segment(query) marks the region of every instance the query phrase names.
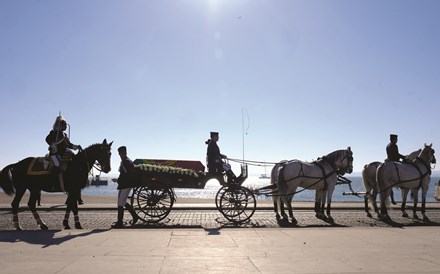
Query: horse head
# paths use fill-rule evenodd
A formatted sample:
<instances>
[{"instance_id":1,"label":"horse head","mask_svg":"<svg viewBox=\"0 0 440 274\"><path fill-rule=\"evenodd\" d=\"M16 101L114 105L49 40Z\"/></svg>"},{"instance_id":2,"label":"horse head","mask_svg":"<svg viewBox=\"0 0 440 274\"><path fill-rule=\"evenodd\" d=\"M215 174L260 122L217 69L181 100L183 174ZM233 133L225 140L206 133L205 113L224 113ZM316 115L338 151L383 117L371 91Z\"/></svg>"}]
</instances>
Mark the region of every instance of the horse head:
<instances>
[{"instance_id":1,"label":"horse head","mask_svg":"<svg viewBox=\"0 0 440 274\"><path fill-rule=\"evenodd\" d=\"M432 164L436 164L435 151L432 147L432 142L430 145L426 145L426 143L425 142L424 147L417 158L421 160L428 165L432 163Z\"/></svg>"},{"instance_id":2,"label":"horse head","mask_svg":"<svg viewBox=\"0 0 440 274\"><path fill-rule=\"evenodd\" d=\"M353 169L353 152L351 151L351 147L346 148L348 149L343 150L339 150L329 154L327 157L333 162L336 168L338 174L342 175L346 173L352 173Z\"/></svg>"},{"instance_id":3,"label":"horse head","mask_svg":"<svg viewBox=\"0 0 440 274\"><path fill-rule=\"evenodd\" d=\"M85 149L84 153L86 156L89 168L90 169L96 162L96 164L95 168L106 173L110 172L111 168L110 160L111 158L111 146L113 142L109 143L108 144L106 139L105 138L102 144L100 143L92 145Z\"/></svg>"},{"instance_id":4,"label":"horse head","mask_svg":"<svg viewBox=\"0 0 440 274\"><path fill-rule=\"evenodd\" d=\"M106 173L110 172L111 170L111 148L113 141L109 143L108 144L106 139L105 138L103 142L101 145L100 150L97 157L97 161L100 166L102 171Z\"/></svg>"},{"instance_id":5,"label":"horse head","mask_svg":"<svg viewBox=\"0 0 440 274\"><path fill-rule=\"evenodd\" d=\"M344 159L346 162L346 167L344 171L344 173L352 173L353 169L353 162L354 158L353 157L353 153L350 146L345 151L346 155L345 155Z\"/></svg>"}]
</instances>

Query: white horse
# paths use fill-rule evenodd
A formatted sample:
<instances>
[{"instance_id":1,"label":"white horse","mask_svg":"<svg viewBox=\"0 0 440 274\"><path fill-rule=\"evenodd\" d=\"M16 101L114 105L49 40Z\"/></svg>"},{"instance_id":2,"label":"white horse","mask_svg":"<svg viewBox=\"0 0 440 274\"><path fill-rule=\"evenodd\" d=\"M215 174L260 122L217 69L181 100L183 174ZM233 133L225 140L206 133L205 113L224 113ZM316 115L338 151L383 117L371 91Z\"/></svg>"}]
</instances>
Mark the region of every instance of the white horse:
<instances>
[{"instance_id":1,"label":"white horse","mask_svg":"<svg viewBox=\"0 0 440 274\"><path fill-rule=\"evenodd\" d=\"M289 211L289 215L292 219L292 223L296 224L298 220L294 219L291 201L294 195L301 191L296 191L299 186L305 189L309 189L316 190L316 194L315 207L316 217L333 223L333 219L330 214L331 208L331 200L336 184L338 174L352 173L353 167L353 154L350 147L346 148L348 149L335 151L311 163L297 160L290 161L283 164L277 168L277 184L280 197L282 201ZM327 217L324 213L326 198L328 199L327 206ZM287 218L287 216L282 217Z\"/></svg>"},{"instance_id":2,"label":"white horse","mask_svg":"<svg viewBox=\"0 0 440 274\"><path fill-rule=\"evenodd\" d=\"M391 188L397 186L403 189L422 189L422 206L421 210L424 221L429 221L429 219L425 214L426 197L429 185L431 172L431 163L436 163L435 152L432 148L432 144L428 146L425 144L417 159L410 163L391 162L386 162L379 166L376 176L380 192L381 210L381 218L385 220L390 219L386 206L386 201L390 193ZM417 203L415 198L414 212L414 216L416 216ZM406 213L403 208L404 215Z\"/></svg>"},{"instance_id":3,"label":"white horse","mask_svg":"<svg viewBox=\"0 0 440 274\"><path fill-rule=\"evenodd\" d=\"M364 198L365 208L368 217L373 217L369 211L368 200L370 202L378 217L380 215L379 210L376 201L377 195L379 192L377 184L376 175L377 168L383 163L376 161L368 164L363 167L362 173L363 183L365 188L366 194ZM421 153L421 148L411 153L405 157L405 162L411 162L416 159L416 157ZM406 203L407 189L402 189L402 198ZM390 197L393 204L397 204L394 201L393 193L392 188L390 192Z\"/></svg>"}]
</instances>

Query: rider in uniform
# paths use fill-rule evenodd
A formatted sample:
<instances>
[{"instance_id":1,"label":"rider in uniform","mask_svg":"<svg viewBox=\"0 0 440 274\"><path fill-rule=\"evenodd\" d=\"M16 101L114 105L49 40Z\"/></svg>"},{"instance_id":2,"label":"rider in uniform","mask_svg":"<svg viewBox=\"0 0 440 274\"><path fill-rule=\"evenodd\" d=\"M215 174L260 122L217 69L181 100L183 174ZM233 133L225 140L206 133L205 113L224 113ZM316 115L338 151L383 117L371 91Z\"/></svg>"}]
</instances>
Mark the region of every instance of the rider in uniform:
<instances>
[{"instance_id":1,"label":"rider in uniform","mask_svg":"<svg viewBox=\"0 0 440 274\"><path fill-rule=\"evenodd\" d=\"M387 156L387 161L395 161L397 162L401 160L399 159L403 159L404 160L406 156L400 154L397 146L398 136L394 134L390 134L390 142L387 146L386 148Z\"/></svg>"},{"instance_id":2,"label":"rider in uniform","mask_svg":"<svg viewBox=\"0 0 440 274\"><path fill-rule=\"evenodd\" d=\"M62 176L62 172L66 171L67 165L67 161L71 159L73 153L70 149L76 150L81 149L81 145L75 145L70 142L69 138L65 132L64 132L67 128L67 123L63 116L59 115L56 119L53 128L47 136L46 141L49 146L49 153L50 157L55 169L59 172L59 178L62 190L64 191L64 185Z\"/></svg>"},{"instance_id":3,"label":"rider in uniform","mask_svg":"<svg viewBox=\"0 0 440 274\"><path fill-rule=\"evenodd\" d=\"M387 155L387 159L384 161L390 161L399 162L400 160L401 159L405 161L405 158L406 156L400 154L397 146L398 136L394 134L390 134L390 142L387 146L386 149ZM397 204L396 203L394 200L394 196L392 188L390 194L391 201L393 204Z\"/></svg>"}]
</instances>

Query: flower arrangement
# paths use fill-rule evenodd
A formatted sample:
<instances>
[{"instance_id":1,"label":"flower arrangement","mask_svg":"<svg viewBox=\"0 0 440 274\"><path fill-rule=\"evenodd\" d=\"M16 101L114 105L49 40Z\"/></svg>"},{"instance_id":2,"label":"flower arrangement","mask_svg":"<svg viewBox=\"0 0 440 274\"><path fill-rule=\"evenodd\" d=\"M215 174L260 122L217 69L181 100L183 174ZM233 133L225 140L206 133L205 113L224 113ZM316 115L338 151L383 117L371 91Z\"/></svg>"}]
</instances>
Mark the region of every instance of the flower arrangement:
<instances>
[{"instance_id":1,"label":"flower arrangement","mask_svg":"<svg viewBox=\"0 0 440 274\"><path fill-rule=\"evenodd\" d=\"M163 174L186 176L197 178L199 177L199 174L195 171L191 169L187 169L176 167L162 165L142 164L138 164L140 165L135 165L135 169L146 173Z\"/></svg>"}]
</instances>

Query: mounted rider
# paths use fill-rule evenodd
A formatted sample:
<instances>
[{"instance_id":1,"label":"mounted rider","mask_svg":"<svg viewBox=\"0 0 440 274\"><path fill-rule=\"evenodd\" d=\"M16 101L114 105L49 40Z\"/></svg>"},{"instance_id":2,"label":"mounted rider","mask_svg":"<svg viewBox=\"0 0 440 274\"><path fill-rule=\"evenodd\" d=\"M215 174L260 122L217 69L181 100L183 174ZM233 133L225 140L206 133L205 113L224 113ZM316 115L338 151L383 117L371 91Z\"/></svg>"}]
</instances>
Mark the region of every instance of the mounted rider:
<instances>
[{"instance_id":1,"label":"mounted rider","mask_svg":"<svg viewBox=\"0 0 440 274\"><path fill-rule=\"evenodd\" d=\"M67 123L63 116L59 115L56 119L54 123L53 128L47 136L46 141L49 146L49 154L55 170L59 172L59 178L62 190L64 188L63 183L62 174L67 168L68 162L72 159L73 153L70 149L76 150L81 149L81 145L75 145L70 142L68 135L64 132L67 128Z\"/></svg>"},{"instance_id":2,"label":"mounted rider","mask_svg":"<svg viewBox=\"0 0 440 274\"><path fill-rule=\"evenodd\" d=\"M392 161L399 162L401 158L404 161L406 156L400 154L397 146L398 136L394 134L390 134L390 143L386 146L387 157L386 161Z\"/></svg>"}]
</instances>

